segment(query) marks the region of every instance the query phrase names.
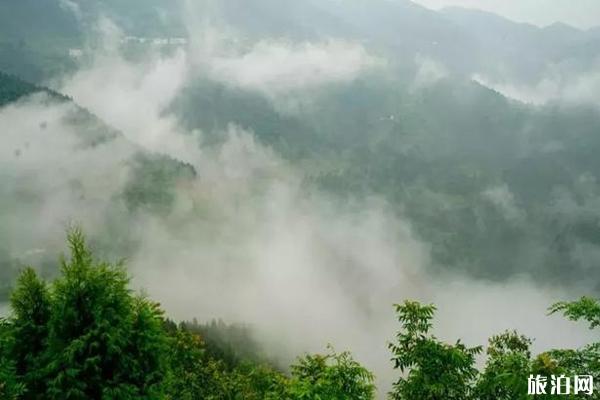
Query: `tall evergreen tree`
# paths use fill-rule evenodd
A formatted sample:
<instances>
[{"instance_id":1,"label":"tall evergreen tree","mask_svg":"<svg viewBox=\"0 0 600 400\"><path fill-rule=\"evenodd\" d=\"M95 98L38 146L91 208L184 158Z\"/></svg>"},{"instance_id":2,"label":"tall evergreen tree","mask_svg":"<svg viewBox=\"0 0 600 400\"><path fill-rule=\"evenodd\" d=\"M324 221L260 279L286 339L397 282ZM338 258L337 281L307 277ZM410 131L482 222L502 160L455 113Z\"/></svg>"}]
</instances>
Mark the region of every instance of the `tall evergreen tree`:
<instances>
[{"instance_id":1,"label":"tall evergreen tree","mask_svg":"<svg viewBox=\"0 0 600 400\"><path fill-rule=\"evenodd\" d=\"M15 363L15 371L18 378L23 385L26 394L29 399L42 399L44 394L46 381L44 376L45 362L45 352L48 336L48 324L50 317L51 309L50 297L46 283L38 277L34 269L26 268L18 279L16 287L11 297L11 303L13 314L11 327L13 338L10 349L11 356Z\"/></svg>"},{"instance_id":2,"label":"tall evergreen tree","mask_svg":"<svg viewBox=\"0 0 600 400\"><path fill-rule=\"evenodd\" d=\"M69 259L61 259L62 275L48 287L31 269L24 270L11 297L12 315L7 326L11 368L2 368L1 375L13 371L15 376L27 399L93 400L116 399L161 399L162 381L165 370L166 332L163 327L162 313L157 305L142 297L134 295L129 288L129 279L122 264L114 265L94 260L81 231L75 228L68 236L71 255Z\"/></svg>"},{"instance_id":3,"label":"tall evergreen tree","mask_svg":"<svg viewBox=\"0 0 600 400\"><path fill-rule=\"evenodd\" d=\"M113 265L94 260L81 231L77 229L71 232L68 238L72 257L68 260L62 260L62 276L53 284L53 308L49 326L49 357L52 361L49 366L50 373L48 397L55 399L147 399L158 398L165 347L165 339L160 310L146 300L135 297L128 288L129 280L122 264Z\"/></svg>"}]
</instances>

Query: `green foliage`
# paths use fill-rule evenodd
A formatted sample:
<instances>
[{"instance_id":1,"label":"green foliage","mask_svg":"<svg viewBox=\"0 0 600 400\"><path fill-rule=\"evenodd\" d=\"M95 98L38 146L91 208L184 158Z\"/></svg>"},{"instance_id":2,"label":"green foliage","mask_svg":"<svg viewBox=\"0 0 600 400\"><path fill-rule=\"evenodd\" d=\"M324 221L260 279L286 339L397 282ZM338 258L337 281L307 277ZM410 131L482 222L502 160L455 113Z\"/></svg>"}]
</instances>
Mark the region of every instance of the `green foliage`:
<instances>
[{"instance_id":1,"label":"green foliage","mask_svg":"<svg viewBox=\"0 0 600 400\"><path fill-rule=\"evenodd\" d=\"M182 163L169 157L156 154L146 154L139 152L131 163L131 177L123 193L123 197L127 206L131 210L143 210L161 214L168 213L175 199L175 192L176 184L180 181L194 177L196 173L194 169L191 165Z\"/></svg>"},{"instance_id":2,"label":"green foliage","mask_svg":"<svg viewBox=\"0 0 600 400\"><path fill-rule=\"evenodd\" d=\"M564 374L568 376L581 375L592 375L595 383L597 385L593 396L571 396L572 399L600 399L600 348L600 341L590 344L579 349L555 349L542 354L535 360L534 367L542 371L547 375L556 374ZM556 303L550 307L550 314L561 313L570 320L575 321L583 320L589 323L589 328L593 329L600 326L600 302L596 299L589 297L583 297L576 301Z\"/></svg>"},{"instance_id":3,"label":"green foliage","mask_svg":"<svg viewBox=\"0 0 600 400\"><path fill-rule=\"evenodd\" d=\"M392 399L425 399L524 400L528 398L528 377L540 375L548 379L547 394L535 397L541 399L554 399L556 395L551 394L550 383L552 376L564 375L572 379L577 375L593 375L595 383L600 381L600 343L592 343L580 349L556 349L542 353L533 358L530 349L532 340L514 331L508 331L490 338L488 347L485 368L479 373L474 367L474 356L479 353L480 348L467 348L459 342L455 345L449 345L438 342L430 333L435 307L408 301L396 307L403 327L397 337L397 344L390 344L394 357L395 367L405 373L394 386L394 392L390 394ZM594 299L584 298L579 301L568 303L558 303L551 307L551 312L562 312L572 320L584 319L591 323L597 318L597 303ZM600 398L597 387L593 396L571 394L560 398L575 400Z\"/></svg>"},{"instance_id":4,"label":"green foliage","mask_svg":"<svg viewBox=\"0 0 600 400\"><path fill-rule=\"evenodd\" d=\"M48 338L48 323L51 316L51 308L50 297L46 283L39 278L33 269L27 268L22 273L17 282L16 288L12 294L11 301L13 312L11 328L14 339L10 348L11 356L15 363L17 376L24 386L30 398L42 398L45 391L44 371L46 355L45 351Z\"/></svg>"},{"instance_id":5,"label":"green foliage","mask_svg":"<svg viewBox=\"0 0 600 400\"><path fill-rule=\"evenodd\" d=\"M556 349L541 354L536 357L532 364L532 374L535 375L539 374L546 377L550 381L552 375L558 376L563 375L568 377L592 375L596 386L592 396L582 394L576 395L562 396L561 398L573 400L584 400L582 399L595 400L600 399L600 372L600 343L593 343L580 349ZM540 396L540 398L554 399L551 395L546 396Z\"/></svg>"},{"instance_id":6,"label":"green foliage","mask_svg":"<svg viewBox=\"0 0 600 400\"><path fill-rule=\"evenodd\" d=\"M165 380L165 390L166 398L175 400L214 399L248 400L283 399L288 379L282 374L265 365L248 362L239 363L233 369L229 368L223 360L213 357L208 353L204 342L197 334L190 332L182 324L182 328L171 330L169 361L169 371Z\"/></svg>"},{"instance_id":7,"label":"green foliage","mask_svg":"<svg viewBox=\"0 0 600 400\"><path fill-rule=\"evenodd\" d=\"M213 359L218 359L222 361L228 369L232 369L244 363L270 363L262 353L260 345L258 344L249 327L239 324L227 324L221 320L212 320L210 323L202 324L195 320L188 322L184 322L180 325L182 329L198 335L202 340L207 356Z\"/></svg>"},{"instance_id":8,"label":"green foliage","mask_svg":"<svg viewBox=\"0 0 600 400\"><path fill-rule=\"evenodd\" d=\"M80 231L76 230L70 234L71 260L63 261L62 270L63 276L53 284L53 312L50 325L49 351L52 361L49 367L49 386L48 393L51 398L125 398L129 397L144 398L156 398L156 388L160 381L161 360L164 352L164 339L160 322L161 314L152 304L131 294L128 288L129 280L122 266L95 262Z\"/></svg>"},{"instance_id":9,"label":"green foliage","mask_svg":"<svg viewBox=\"0 0 600 400\"><path fill-rule=\"evenodd\" d=\"M165 392L168 399L186 399L265 400L290 400L311 399L330 400L344 399L368 400L374 398L373 375L350 357L348 352L337 354L332 351L326 355L306 355L291 367L292 373L290 379L266 364L248 361L241 361L232 368L223 360L210 355L202 339L182 325L182 329L171 329L169 361L170 367L165 383Z\"/></svg>"},{"instance_id":10,"label":"green foliage","mask_svg":"<svg viewBox=\"0 0 600 400\"><path fill-rule=\"evenodd\" d=\"M170 351L168 357L169 370L164 383L166 399L179 400L208 399L213 398L223 390L222 366L217 362L209 359L205 356L205 351L200 337L177 327L171 334L169 340Z\"/></svg>"},{"instance_id":11,"label":"green foliage","mask_svg":"<svg viewBox=\"0 0 600 400\"><path fill-rule=\"evenodd\" d=\"M242 326L214 322L210 324L183 323L179 326L164 318L159 305L142 296L134 295L129 288L129 278L121 263L111 264L95 260L80 230L74 229L69 233L70 258L61 260L61 277L47 284L30 267L23 271L11 296L12 313L8 319L0 321L0 398L9 400L32 399L59 399L236 400L373 400L375 395L374 376L346 352L337 354L330 346L328 353L302 356L291 368L288 376L266 362L248 330ZM390 398L401 400L525 400L527 396L527 378L531 375L563 375L570 376L591 374L600 383L600 343L593 343L580 349L556 349L531 357L531 340L511 330L490 338L484 370L480 372L475 368L475 356L481 352L481 347L468 347L458 341L454 344L443 343L432 334L435 306L406 301L395 307L401 327L394 343L389 344L395 369L401 370L401 377L394 383ZM578 301L557 303L550 308L551 313L560 312L572 320L586 320L593 327L598 326L598 301L584 297ZM569 400L598 399L598 391L594 397L575 395L563 397ZM549 394L539 399L554 398Z\"/></svg>"},{"instance_id":12,"label":"green foliage","mask_svg":"<svg viewBox=\"0 0 600 400\"><path fill-rule=\"evenodd\" d=\"M590 325L590 330L600 326L600 301L590 297L582 297L580 300L572 302L560 302L553 305L550 309L550 314L558 313L562 313L563 315L571 320L576 321L582 320L587 321Z\"/></svg>"},{"instance_id":13,"label":"green foliage","mask_svg":"<svg viewBox=\"0 0 600 400\"><path fill-rule=\"evenodd\" d=\"M434 305L422 305L417 302L407 301L400 305L395 305L399 320L402 326L396 337L396 343L390 343L389 347L393 354L394 368L399 369L403 374L393 386L394 390L390 395L392 399L405 400L419 399L426 400L464 400L470 398L472 391L472 385L478 372L474 365L476 355L481 352L481 347L470 348L458 341L453 345L440 342L430 332L432 325L431 321L436 309Z\"/></svg>"},{"instance_id":14,"label":"green foliage","mask_svg":"<svg viewBox=\"0 0 600 400\"><path fill-rule=\"evenodd\" d=\"M32 268L23 270L11 298L12 316L0 325L0 387L2 398L51 399L159 399L188 400L341 399L372 399L374 391L373 376L351 358L349 353L307 356L292 368L292 378L259 361L257 346L245 328L215 323L203 326L196 323L177 326L165 320L158 305L143 297L133 295L128 287L129 279L122 264L112 264L95 260L80 229L74 229L69 233L70 258L61 260L61 276L49 284L40 279ZM206 332L212 343L208 348L198 333ZM245 351L234 350L244 346L250 347Z\"/></svg>"},{"instance_id":15,"label":"green foliage","mask_svg":"<svg viewBox=\"0 0 600 400\"><path fill-rule=\"evenodd\" d=\"M159 399L165 365L163 360L166 350L166 337L162 324L162 313L156 305L143 298L134 296L128 288L129 279L122 266L95 262L80 230L76 229L69 234L71 256L69 260L62 260L62 276L51 284L49 290L31 268L24 271L11 298L13 314L10 320L11 344L10 349L17 377L24 387L27 399Z\"/></svg>"},{"instance_id":16,"label":"green foliage","mask_svg":"<svg viewBox=\"0 0 600 400\"><path fill-rule=\"evenodd\" d=\"M491 337L487 351L488 358L485 368L476 385L476 398L482 400L515 400L527 398L527 378L531 373L531 355L530 350L531 340L513 331Z\"/></svg>"},{"instance_id":17,"label":"green foliage","mask_svg":"<svg viewBox=\"0 0 600 400\"><path fill-rule=\"evenodd\" d=\"M13 343L14 333L13 328L5 319L0 319L0 399L13 400L18 399L25 389L23 384L19 382L16 372L14 356L10 352L14 345Z\"/></svg>"},{"instance_id":18,"label":"green foliage","mask_svg":"<svg viewBox=\"0 0 600 400\"><path fill-rule=\"evenodd\" d=\"M346 352L337 354L329 347L330 353L323 355L307 355L299 359L297 364L292 366L292 376L289 389L289 395L290 399L325 400L347 399L352 400L365 400L374 399L375 387L373 383L374 379L373 375L351 357L350 353Z\"/></svg>"},{"instance_id":19,"label":"green foliage","mask_svg":"<svg viewBox=\"0 0 600 400\"><path fill-rule=\"evenodd\" d=\"M266 365L245 362L235 368L232 372L228 374L227 387L221 398L236 400L276 400L287 399L287 393L289 382L288 378L281 373Z\"/></svg>"}]
</instances>

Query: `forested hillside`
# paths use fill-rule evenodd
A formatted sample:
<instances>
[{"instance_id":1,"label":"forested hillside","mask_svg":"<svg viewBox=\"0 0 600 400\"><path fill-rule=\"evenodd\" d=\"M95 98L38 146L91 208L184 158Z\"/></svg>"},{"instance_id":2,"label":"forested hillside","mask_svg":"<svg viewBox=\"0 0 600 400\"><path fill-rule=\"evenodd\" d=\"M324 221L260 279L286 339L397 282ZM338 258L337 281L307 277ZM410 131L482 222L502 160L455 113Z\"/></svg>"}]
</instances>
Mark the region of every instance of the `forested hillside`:
<instances>
[{"instance_id":1,"label":"forested hillside","mask_svg":"<svg viewBox=\"0 0 600 400\"><path fill-rule=\"evenodd\" d=\"M344 196L382 194L410 218L420 236L431 244L436 263L445 268L450 266L487 279L504 279L514 274L531 274L545 280L579 283L584 276L594 276L590 283L595 286L598 260L594 250L600 239L600 224L594 200L597 196L596 173L600 168L596 155L600 150L597 132L600 128L600 114L595 108L552 105L536 108L520 104L474 82L458 83L445 79L415 93L408 91L401 82L371 77L340 88L333 88L317 95L310 107L291 114L281 114L258 95L246 93L215 84L203 83L189 90L180 101L182 118L193 128L200 128L206 132L219 132L227 122L233 120L253 131L264 144L272 146L304 169L307 181Z\"/></svg>"},{"instance_id":2,"label":"forested hillside","mask_svg":"<svg viewBox=\"0 0 600 400\"><path fill-rule=\"evenodd\" d=\"M528 398L528 377L592 375L600 383L598 330L600 303L600 30L558 22L544 27L471 8L425 8L420 0L99 0L0 0L0 399L282 399L519 400ZM598 398L598 389L593 396L572 393L569 399ZM506 0L505 6L526 7L515 0ZM582 5L573 5L568 12L581 13Z\"/></svg>"},{"instance_id":3,"label":"forested hillside","mask_svg":"<svg viewBox=\"0 0 600 400\"><path fill-rule=\"evenodd\" d=\"M17 127L9 125L3 126L3 132L7 145L4 150L0 215L5 222L0 230L3 243L0 247L0 302L6 301L17 274L29 257L40 257L38 250L29 248L27 231L32 227L15 228L13 224L31 214L46 200L43 195L45 189L33 183L42 173L35 170L22 171L18 168L30 168L39 154L32 140L44 141L44 136L57 142L48 141L42 151L51 151L66 144L91 153L105 149L119 150L120 163L110 166L111 171L99 171L104 180L112 176L127 174L127 181L119 193L105 200L113 205L100 229L101 234L95 239L104 243L104 251L113 254L117 251L130 251L134 240L125 232L121 232L119 241L109 241L112 217L133 222L136 213L146 210L150 212L163 213L173 205L175 186L181 181L195 177L194 167L169 157L148 151L126 140L120 132L108 126L88 111L75 104L66 96L44 87L37 86L10 75L0 73L0 106L6 106L9 113L12 107L26 106L32 102L54 107L61 112L57 115L40 115L37 122L32 121L32 131L21 137ZM65 174L63 169L60 178L53 176L54 190L75 198L81 203L94 199L93 186L102 183L85 181L82 176ZM50 277L58 271L55 260L41 254L43 269ZM81 160L94 168L100 168L101 160L89 160ZM17 237L21 237L20 251L16 254L10 243L15 243ZM16 141L8 140L16 133Z\"/></svg>"},{"instance_id":4,"label":"forested hillside","mask_svg":"<svg viewBox=\"0 0 600 400\"><path fill-rule=\"evenodd\" d=\"M13 76L8 75L4 73L0 73L0 106L3 106L19 99L24 96L40 91L41 90L32 84L23 81Z\"/></svg>"}]
</instances>

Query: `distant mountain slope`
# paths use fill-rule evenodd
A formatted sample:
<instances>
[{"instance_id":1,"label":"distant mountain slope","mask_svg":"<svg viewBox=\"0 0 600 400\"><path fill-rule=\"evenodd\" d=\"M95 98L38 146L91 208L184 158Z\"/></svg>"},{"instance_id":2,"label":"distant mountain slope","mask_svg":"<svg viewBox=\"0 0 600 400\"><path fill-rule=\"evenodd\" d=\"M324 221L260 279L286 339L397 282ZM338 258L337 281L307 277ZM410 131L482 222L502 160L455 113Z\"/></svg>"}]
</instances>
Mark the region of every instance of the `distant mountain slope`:
<instances>
[{"instance_id":1,"label":"distant mountain slope","mask_svg":"<svg viewBox=\"0 0 600 400\"><path fill-rule=\"evenodd\" d=\"M473 82L452 77L415 91L408 90L402 83L380 76L328 88L311 99L311 106L283 115L259 95L203 81L189 89L174 107L190 129L199 128L208 134L222 131L231 121L253 131L263 143L274 148L302 169L307 182L317 184L324 190L348 196L382 195L413 223L416 233L431 246L434 262L440 267L466 270L473 275L489 279L503 279L514 274L543 275L545 280L579 282L586 275L600 276L595 266L600 262L600 216L595 199L600 197L600 163L594 154L600 153L600 113L593 108L552 106L541 108L525 106Z\"/></svg>"},{"instance_id":2,"label":"distant mountain slope","mask_svg":"<svg viewBox=\"0 0 600 400\"><path fill-rule=\"evenodd\" d=\"M97 33L95 27L100 17L106 17L115 22L126 35L149 37L170 37L185 36L180 9L182 2L174 0L127 0L123 1L105 0L1 0L0 5L0 70L17 75L32 82L41 83L60 74L74 69L78 61L76 55L86 42Z\"/></svg>"},{"instance_id":3,"label":"distant mountain slope","mask_svg":"<svg viewBox=\"0 0 600 400\"><path fill-rule=\"evenodd\" d=\"M97 247L108 255L127 254L135 244L130 233L135 229L138 214L161 216L169 213L175 201L176 186L195 178L195 171L193 167L164 155L152 153L126 140L122 133L114 129L64 95L43 87L31 84L16 77L0 72L0 197L0 268L0 304L4 301L19 269L34 259L40 261L46 274L52 275L57 271L56 260L47 258L45 249L39 249L40 243L53 244L45 238L47 225L65 213L65 220L59 220L60 224L77 223L97 219L92 237Z\"/></svg>"},{"instance_id":4,"label":"distant mountain slope","mask_svg":"<svg viewBox=\"0 0 600 400\"><path fill-rule=\"evenodd\" d=\"M181 34L181 17L180 8L184 3L179 0L63 0L1 0L0 5L0 36L4 39L35 40L46 38L51 39L71 39L78 38L85 34L84 26L96 20L100 15L113 19L127 34L136 35L156 36L173 33L176 28Z\"/></svg>"},{"instance_id":5,"label":"distant mountain slope","mask_svg":"<svg viewBox=\"0 0 600 400\"><path fill-rule=\"evenodd\" d=\"M61 103L73 103L72 99L46 87L36 85L23 80L15 76L4 73L0 71L0 107L5 106L31 95L42 93L48 96L49 100ZM108 126L87 110L77 106L73 112L69 114L69 123L76 124L81 130L81 134L86 143L92 144L114 139L122 136L119 132Z\"/></svg>"},{"instance_id":6,"label":"distant mountain slope","mask_svg":"<svg viewBox=\"0 0 600 400\"><path fill-rule=\"evenodd\" d=\"M71 107L66 114L63 122L73 128L81 139L82 146L94 146L113 141L131 149L133 155L127 164L137 175L131 182L132 186L124 191L125 196L134 196L126 200L132 208L147 207L155 208L153 201L158 201L160 207L168 207L171 202L164 200L172 196L166 196L161 192L171 190L175 180L179 178L188 178L196 175L193 167L167 156L149 152L125 139L122 133L111 127L87 110L74 103L71 98L45 87L35 85L0 71L0 108L12 104L31 95L43 93L48 96L48 106L53 102L66 104ZM162 184L158 187L151 185L154 178Z\"/></svg>"},{"instance_id":7,"label":"distant mountain slope","mask_svg":"<svg viewBox=\"0 0 600 400\"><path fill-rule=\"evenodd\" d=\"M75 14L68 9L67 5L70 2L55 0L2 0L0 3L0 36L3 39L14 39L27 40L33 38L38 38L47 37L51 38L60 37L65 38L72 37L82 33Z\"/></svg>"},{"instance_id":8,"label":"distant mountain slope","mask_svg":"<svg viewBox=\"0 0 600 400\"><path fill-rule=\"evenodd\" d=\"M21 98L37 92L44 92L57 99L65 101L69 99L65 96L57 93L49 89L38 86L20 79L15 76L4 73L0 71L0 107L12 102L16 101Z\"/></svg>"},{"instance_id":9,"label":"distant mountain slope","mask_svg":"<svg viewBox=\"0 0 600 400\"><path fill-rule=\"evenodd\" d=\"M82 35L81 27L75 14L65 6L70 2L55 0L2 0L0 4L0 70L15 74L31 81L40 82L49 77L72 66L72 61L68 54L68 49L80 46Z\"/></svg>"},{"instance_id":10,"label":"distant mountain slope","mask_svg":"<svg viewBox=\"0 0 600 400\"><path fill-rule=\"evenodd\" d=\"M579 69L591 68L600 54L600 38L591 31L584 31L564 24L558 23L542 28L528 24L515 22L491 13L463 8L452 7L441 10L441 15L458 26L478 43L478 50L481 54L482 65L475 64L472 72L487 73L494 77L501 78L515 82L539 82L548 67L570 64Z\"/></svg>"},{"instance_id":11,"label":"distant mountain slope","mask_svg":"<svg viewBox=\"0 0 600 400\"><path fill-rule=\"evenodd\" d=\"M200 128L208 140L221 141L220 135L232 121L254 132L261 142L274 149L304 172L307 183L344 196L381 195L412 222L417 235L432 246L433 261L440 267L466 270L474 275L497 280L521 273L574 283L585 277L599 278L600 250L600 161L600 116L598 110L585 104L552 104L542 107L529 107L469 80L476 73L517 83L536 84L549 72L573 74L591 69L600 52L598 31L582 31L558 24L543 28L513 22L491 14L457 8L434 12L407 1L361 0L310 0L285 4L275 0L224 0L216 2L219 16L251 43L264 38L297 42L338 37L362 43L369 51L387 58L393 66L384 73L367 74L347 84L332 84L311 92L309 102L293 112L282 112L273 101L259 94L200 79L190 84L171 108L190 131ZM176 177L193 175L193 168L164 159L164 166L150 158L128 160L139 175L123 194L128 209L163 213L173 204ZM182 26L175 16L178 3L106 0L100 2L74 1L90 17L103 10L111 13L129 34L164 35L168 26ZM417 56L439 63L445 72L441 78L416 89L413 84ZM4 96L8 103L36 88L5 76ZM150 22L158 15L166 18L154 27ZM47 29L51 34L64 36L58 28ZM136 24L137 15L153 15ZM414 67L393 69L395 63ZM37 68L47 68L36 60Z\"/></svg>"},{"instance_id":12,"label":"distant mountain slope","mask_svg":"<svg viewBox=\"0 0 600 400\"><path fill-rule=\"evenodd\" d=\"M432 58L454 73L470 76L477 73L494 79L537 84L549 65L578 71L592 68L600 53L600 36L593 30L583 31L559 24L543 28L513 22L494 14L456 7L433 11L407 0L354 0L350 1L322 0L288 1L283 8L281 1L267 0L220 0L209 9L203 8L204 2L193 2L158 0L103 0L99 1L79 0L6 0L0 3L0 69L36 82L73 68L77 61L69 55L69 50L81 48L86 36L94 33L93 27L100 16L108 17L128 35L146 37L186 37L201 20L209 11L213 22L232 27L248 41L270 38L286 38L299 41L338 37L361 42L374 51L381 51L396 63L412 65L416 56ZM196 13L197 19L188 19Z\"/></svg>"}]
</instances>

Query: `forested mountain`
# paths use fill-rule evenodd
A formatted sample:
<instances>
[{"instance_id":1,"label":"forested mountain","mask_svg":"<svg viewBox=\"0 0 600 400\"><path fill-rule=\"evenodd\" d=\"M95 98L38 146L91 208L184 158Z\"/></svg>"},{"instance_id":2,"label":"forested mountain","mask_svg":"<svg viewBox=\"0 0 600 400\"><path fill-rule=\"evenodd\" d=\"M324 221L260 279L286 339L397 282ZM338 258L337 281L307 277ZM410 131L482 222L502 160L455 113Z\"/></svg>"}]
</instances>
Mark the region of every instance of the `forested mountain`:
<instances>
[{"instance_id":1,"label":"forested mountain","mask_svg":"<svg viewBox=\"0 0 600 400\"><path fill-rule=\"evenodd\" d=\"M3 106L18 100L23 97L34 93L43 90L30 83L23 81L16 77L4 73L0 73L0 106Z\"/></svg>"},{"instance_id":2,"label":"forested mountain","mask_svg":"<svg viewBox=\"0 0 600 400\"><path fill-rule=\"evenodd\" d=\"M0 230L3 241L0 252L0 301L5 301L18 272L22 268L28 257L39 257L35 248L28 248L33 237L26 233L32 226L16 228L18 221L34 214L45 201L46 189L39 182L51 178L52 190L67 198L74 198L80 203L99 200L95 191L103 183L86 181L85 176L64 172L65 165L59 161L44 173L36 170L36 159L41 158L39 151L57 151L57 146L65 146L67 150L77 149L92 154L109 150L117 153L118 161L116 165L98 160L81 160L80 164L87 164L87 168L100 168L97 176L101 179L110 179L125 174L126 183L117 195L103 200L113 205L105 215L109 221L99 229L110 229L110 216L132 220L138 211L147 209L159 213L170 207L174 200L173 192L177 182L191 178L196 174L193 167L167 156L150 152L126 140L120 132L108 126L88 111L74 104L72 99L47 88L34 85L12 76L0 72L0 106L6 106L5 113L10 114L13 108L45 105L56 110L57 115L41 113L36 117L37 121L28 121L33 125L28 132L16 123L2 126L4 138L2 182L0 215L5 222ZM56 263L42 254L46 274L53 275L57 272ZM121 241L105 242L108 249L126 246L126 233ZM12 245L17 237L21 237L19 245Z\"/></svg>"},{"instance_id":3,"label":"forested mountain","mask_svg":"<svg viewBox=\"0 0 600 400\"><path fill-rule=\"evenodd\" d=\"M478 65L479 70L471 70L472 73L480 73L483 69L498 79L521 82L537 82L549 68L568 68L568 71L584 71L594 67L599 49L598 36L593 30L581 30L559 22L543 28L528 24L518 24L493 14L458 8L448 8L441 11L444 17L458 25L472 37L476 37L479 44L479 51L484 53L485 66Z\"/></svg>"},{"instance_id":4,"label":"forested mountain","mask_svg":"<svg viewBox=\"0 0 600 400\"><path fill-rule=\"evenodd\" d=\"M554 318L540 318L554 300L580 298L577 302L558 303L548 311L597 326L600 283L600 74L600 36L598 28L585 30L559 23L544 27L515 22L494 14L466 8L429 9L407 0L223 0L219 1L117 0L0 0L0 317L0 398L290 399L401 399L524 399L528 375L591 374L599 379L597 337ZM69 233L71 259L59 260L65 230ZM401 327L393 326L389 310L394 302ZM332 350L315 355L327 343L353 354ZM483 348L476 345L505 328ZM149 296L133 294L140 287Z\"/></svg>"},{"instance_id":5,"label":"forested mountain","mask_svg":"<svg viewBox=\"0 0 600 400\"><path fill-rule=\"evenodd\" d=\"M469 77L474 74L481 74L494 81L538 84L541 76L557 71L561 73L584 72L596 66L600 37L595 29L585 31L559 23L541 28L533 25L513 22L493 14L453 7L435 13L407 0L344 1L332 0L321 1L309 0L300 2L286 1L284 7L271 0L255 0L252 4L252 12L248 12L248 3L238 0L227 0L211 3L156 0L142 2L137 0L119 1L52 0L36 1L3 0L0 4L0 69L37 81L73 68L76 62L69 50L83 50L90 32L82 27L92 25L100 15L111 20L129 37L158 38L192 37L198 33L189 27L189 17L200 9L198 21L202 21L202 4L210 4L211 19L225 22L244 34L247 41L270 37L285 37L295 40L311 40L330 37L343 37L368 43L370 48L384 51L398 63L410 64L416 54L437 60L453 72Z\"/></svg>"},{"instance_id":6,"label":"forested mountain","mask_svg":"<svg viewBox=\"0 0 600 400\"><path fill-rule=\"evenodd\" d=\"M306 168L306 179L343 195L379 193L401 207L415 225L417 232L433 246L433 253L439 265L456 267L485 278L502 279L514 273L528 273L563 282L580 282L583 276L598 273L593 267L600 261L581 247L595 248L600 238L600 227L593 199L597 196L596 175L600 168L596 155L600 148L597 132L600 128L600 115L594 107L564 107L556 104L536 109L511 100L474 82L457 83L446 78L415 93L406 90L402 82L369 77L340 88L333 88L317 95L308 109L289 115L282 115L257 94L246 93L209 83L202 83L190 89L180 101L182 118L193 128L217 132L232 120L255 132L259 139Z\"/></svg>"}]
</instances>

